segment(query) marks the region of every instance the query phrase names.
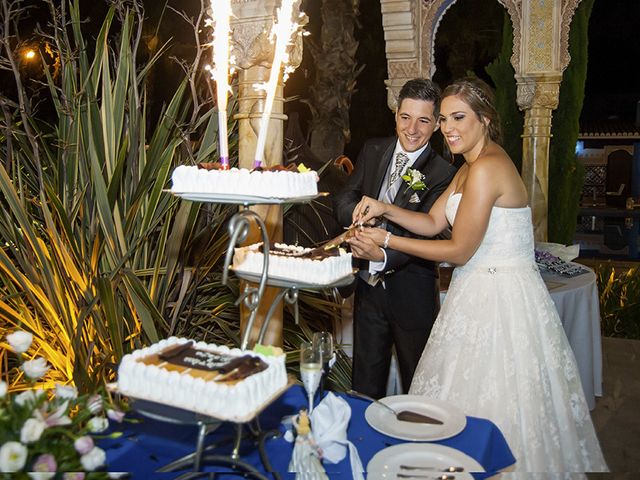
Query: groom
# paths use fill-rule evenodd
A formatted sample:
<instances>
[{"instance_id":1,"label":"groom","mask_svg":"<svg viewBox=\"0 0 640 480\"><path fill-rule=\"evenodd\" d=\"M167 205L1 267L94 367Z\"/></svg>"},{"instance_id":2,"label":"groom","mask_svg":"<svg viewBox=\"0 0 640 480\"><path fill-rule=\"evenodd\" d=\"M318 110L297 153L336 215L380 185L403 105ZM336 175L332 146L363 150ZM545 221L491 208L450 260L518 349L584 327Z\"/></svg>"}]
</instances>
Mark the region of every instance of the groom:
<instances>
[{"instance_id":1,"label":"groom","mask_svg":"<svg viewBox=\"0 0 640 480\"><path fill-rule=\"evenodd\" d=\"M403 390L407 391L439 309L439 293L437 287L437 267L434 263L369 243L358 248L352 247L353 256L360 259L354 306L354 347L352 389L377 398L385 396L392 349L395 344ZM338 221L343 227L352 224L352 213L363 194L412 210L428 211L453 178L456 168L431 149L429 141L438 124L440 90L436 84L427 79L417 78L407 82L400 90L395 118L397 137L367 140L360 153L353 172L344 188L334 197L333 206ZM400 178L410 169L422 173L424 185ZM385 228L395 235L411 236L409 232L389 222Z\"/></svg>"}]
</instances>

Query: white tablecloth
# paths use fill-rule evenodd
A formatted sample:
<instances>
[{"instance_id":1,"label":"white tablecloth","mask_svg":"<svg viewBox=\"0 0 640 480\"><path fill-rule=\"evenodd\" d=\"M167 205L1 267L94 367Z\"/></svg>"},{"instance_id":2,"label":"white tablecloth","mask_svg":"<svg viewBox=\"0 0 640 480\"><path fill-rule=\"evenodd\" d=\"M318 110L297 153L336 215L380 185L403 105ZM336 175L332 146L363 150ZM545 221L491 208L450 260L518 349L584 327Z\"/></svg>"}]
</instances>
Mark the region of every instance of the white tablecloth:
<instances>
[{"instance_id":1,"label":"white tablecloth","mask_svg":"<svg viewBox=\"0 0 640 480\"><path fill-rule=\"evenodd\" d=\"M600 326L599 296L596 281L596 276L593 270L589 269L587 273L568 278L546 272L542 272L542 277L545 281L557 309L566 334L575 355L585 396L590 409L595 408L595 396L602 396L602 356ZM442 303L447 291L443 291L440 296Z\"/></svg>"},{"instance_id":2,"label":"white tablecloth","mask_svg":"<svg viewBox=\"0 0 640 480\"><path fill-rule=\"evenodd\" d=\"M586 399L590 409L595 408L595 396L602 396L602 350L601 343L599 297L595 273L590 268L587 273L571 278L565 278L548 273L541 273L557 309L565 331L576 358Z\"/></svg>"}]
</instances>

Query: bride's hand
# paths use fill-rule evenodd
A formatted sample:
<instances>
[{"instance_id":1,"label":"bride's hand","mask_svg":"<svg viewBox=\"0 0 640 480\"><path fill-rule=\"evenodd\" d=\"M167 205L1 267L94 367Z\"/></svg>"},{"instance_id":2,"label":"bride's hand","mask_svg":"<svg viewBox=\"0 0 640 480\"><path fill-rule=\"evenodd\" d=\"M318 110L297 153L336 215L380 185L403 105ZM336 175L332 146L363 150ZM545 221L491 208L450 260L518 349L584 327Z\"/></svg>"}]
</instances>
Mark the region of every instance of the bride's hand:
<instances>
[{"instance_id":1,"label":"bride's hand","mask_svg":"<svg viewBox=\"0 0 640 480\"><path fill-rule=\"evenodd\" d=\"M355 206L352 216L353 225L371 225L375 224L375 219L381 216L385 213L387 204L366 196L363 196L359 203Z\"/></svg>"},{"instance_id":2,"label":"bride's hand","mask_svg":"<svg viewBox=\"0 0 640 480\"><path fill-rule=\"evenodd\" d=\"M386 247L385 242L388 232L387 230L379 228L360 228L354 233L354 237L359 241L369 241L374 243L378 246Z\"/></svg>"}]
</instances>

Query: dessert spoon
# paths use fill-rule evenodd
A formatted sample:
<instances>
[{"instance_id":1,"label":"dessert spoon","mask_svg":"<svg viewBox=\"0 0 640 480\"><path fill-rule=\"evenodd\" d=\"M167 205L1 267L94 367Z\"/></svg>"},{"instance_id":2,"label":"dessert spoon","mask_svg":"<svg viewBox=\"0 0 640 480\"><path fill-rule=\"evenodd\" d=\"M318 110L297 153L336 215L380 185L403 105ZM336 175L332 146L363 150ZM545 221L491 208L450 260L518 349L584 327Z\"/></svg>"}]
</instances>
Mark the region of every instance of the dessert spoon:
<instances>
[{"instance_id":1,"label":"dessert spoon","mask_svg":"<svg viewBox=\"0 0 640 480\"><path fill-rule=\"evenodd\" d=\"M411 411L406 410L402 411L397 411L388 405L381 401L369 396L353 390L349 390L347 393L352 396L368 400L384 408L391 413L400 421L404 421L414 423L422 423L438 425L443 425L442 421L426 415Z\"/></svg>"}]
</instances>

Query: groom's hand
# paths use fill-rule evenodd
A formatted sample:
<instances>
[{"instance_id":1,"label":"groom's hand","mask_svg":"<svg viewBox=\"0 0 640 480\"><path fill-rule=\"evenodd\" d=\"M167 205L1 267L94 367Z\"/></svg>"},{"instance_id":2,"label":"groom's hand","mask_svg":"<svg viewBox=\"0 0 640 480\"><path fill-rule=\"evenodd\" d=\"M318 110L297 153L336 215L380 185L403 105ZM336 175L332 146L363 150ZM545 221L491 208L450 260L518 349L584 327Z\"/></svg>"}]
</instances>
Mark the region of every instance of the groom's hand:
<instances>
[{"instance_id":1,"label":"groom's hand","mask_svg":"<svg viewBox=\"0 0 640 480\"><path fill-rule=\"evenodd\" d=\"M354 257L371 261L375 261L379 262L384 260L385 257L383 252L379 246L370 238L357 234L346 241L350 244L352 253Z\"/></svg>"}]
</instances>

